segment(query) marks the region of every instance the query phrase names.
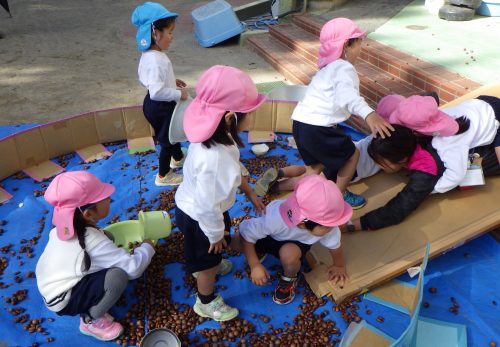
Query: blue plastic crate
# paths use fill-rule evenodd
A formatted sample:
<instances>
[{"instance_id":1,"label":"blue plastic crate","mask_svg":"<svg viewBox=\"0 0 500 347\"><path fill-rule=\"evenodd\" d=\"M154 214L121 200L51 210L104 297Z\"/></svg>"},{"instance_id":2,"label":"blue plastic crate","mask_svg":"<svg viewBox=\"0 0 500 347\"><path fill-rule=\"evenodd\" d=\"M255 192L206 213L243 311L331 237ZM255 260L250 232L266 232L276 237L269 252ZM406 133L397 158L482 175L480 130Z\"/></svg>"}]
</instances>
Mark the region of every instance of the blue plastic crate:
<instances>
[{"instance_id":1,"label":"blue plastic crate","mask_svg":"<svg viewBox=\"0 0 500 347\"><path fill-rule=\"evenodd\" d=\"M202 47L210 47L230 38L240 34L244 31L244 27L237 17L231 6L226 2L222 0L217 0L211 2L192 11L192 17L195 28L194 35L197 40Z\"/></svg>"}]
</instances>

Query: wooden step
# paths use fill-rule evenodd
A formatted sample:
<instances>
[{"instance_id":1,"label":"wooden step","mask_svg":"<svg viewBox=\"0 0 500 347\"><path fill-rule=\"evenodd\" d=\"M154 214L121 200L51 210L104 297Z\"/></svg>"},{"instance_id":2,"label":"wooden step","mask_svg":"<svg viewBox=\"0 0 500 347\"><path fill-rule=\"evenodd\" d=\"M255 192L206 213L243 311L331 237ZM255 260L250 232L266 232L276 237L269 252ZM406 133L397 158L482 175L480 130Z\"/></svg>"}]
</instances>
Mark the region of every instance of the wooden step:
<instances>
[{"instance_id":1,"label":"wooden step","mask_svg":"<svg viewBox=\"0 0 500 347\"><path fill-rule=\"evenodd\" d=\"M261 35L255 35L247 39L247 42L250 48L253 49L263 57L278 71L285 76L285 78L293 83L307 85L317 70L311 63L296 53L290 48L268 34L263 34Z\"/></svg>"},{"instance_id":2,"label":"wooden step","mask_svg":"<svg viewBox=\"0 0 500 347\"><path fill-rule=\"evenodd\" d=\"M281 43L285 45L295 53L299 55L312 64L316 66L317 58L317 54L320 46L319 41L317 36L293 24L281 24L283 25L269 26L269 33L272 37L277 39Z\"/></svg>"}]
</instances>

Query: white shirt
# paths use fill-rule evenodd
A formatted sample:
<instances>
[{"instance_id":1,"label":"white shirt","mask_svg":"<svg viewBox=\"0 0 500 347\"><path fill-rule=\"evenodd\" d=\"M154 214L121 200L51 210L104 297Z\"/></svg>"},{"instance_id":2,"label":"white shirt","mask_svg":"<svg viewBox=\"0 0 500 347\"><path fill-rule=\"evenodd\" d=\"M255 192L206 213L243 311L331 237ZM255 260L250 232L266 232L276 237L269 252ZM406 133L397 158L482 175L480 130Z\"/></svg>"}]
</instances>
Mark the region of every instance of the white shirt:
<instances>
[{"instance_id":1,"label":"white shirt","mask_svg":"<svg viewBox=\"0 0 500 347\"><path fill-rule=\"evenodd\" d=\"M296 227L288 227L281 216L279 211L279 207L285 200L274 200L266 208L266 214L260 217L242 221L239 227L240 235L247 241L254 244L259 240L269 236L278 241L298 241L304 244L311 245L319 241L324 246L329 249L336 249L340 247L340 243L341 233L338 227L332 228L329 232L322 236L316 236L311 234L309 230Z\"/></svg>"},{"instance_id":2,"label":"white shirt","mask_svg":"<svg viewBox=\"0 0 500 347\"><path fill-rule=\"evenodd\" d=\"M365 178L369 177L375 174L381 170L381 169L371 157L368 153L368 147L371 142L373 138L373 134L371 134L359 141L354 142L355 146L359 150L360 154L357 164L356 169L356 177L351 180L351 184Z\"/></svg>"},{"instance_id":3,"label":"white shirt","mask_svg":"<svg viewBox=\"0 0 500 347\"><path fill-rule=\"evenodd\" d=\"M38 288L48 308L53 311L58 312L66 306L71 296L71 290L85 275L114 267L120 268L126 272L130 279L134 279L142 275L149 264L155 252L153 247L147 244L142 245L134 250L134 255L129 253L113 244L101 230L87 226L85 240L86 250L91 260L91 265L88 271L84 271L84 251L80 246L76 236L68 241L63 241L58 238L56 228L50 231L48 243L38 261L36 268L36 276Z\"/></svg>"},{"instance_id":4,"label":"white shirt","mask_svg":"<svg viewBox=\"0 0 500 347\"><path fill-rule=\"evenodd\" d=\"M225 229L223 213L228 210L235 204L236 192L241 183L241 169L239 159L240 154L237 145L228 146L219 144L207 148L201 143L190 143L188 154L183 167L183 180L176 192L175 201L178 208L198 222L201 228L209 240L213 244L223 239Z\"/></svg>"},{"instance_id":5,"label":"white shirt","mask_svg":"<svg viewBox=\"0 0 500 347\"><path fill-rule=\"evenodd\" d=\"M181 96L181 91L176 88L176 80L171 62L165 53L154 50L149 50L143 53L142 53L138 68L139 80L142 86L148 89L151 99L155 101L179 101Z\"/></svg>"},{"instance_id":6,"label":"white shirt","mask_svg":"<svg viewBox=\"0 0 500 347\"><path fill-rule=\"evenodd\" d=\"M360 95L359 88L359 79L356 71L353 65L342 59L337 59L317 72L308 86L303 100L298 103L292 115L292 119L304 123L312 125L329 127L347 120L352 114L357 115L365 119L373 110Z\"/></svg>"},{"instance_id":7,"label":"white shirt","mask_svg":"<svg viewBox=\"0 0 500 347\"><path fill-rule=\"evenodd\" d=\"M454 118L465 116L470 120L470 128L465 132L458 135L443 137L439 136L433 137L432 144L443 162L446 169L434 188L434 192L443 193L448 191L458 186L464 180L467 170L469 150L479 146L483 146L491 144L495 137L499 124L495 117L494 110L487 102L476 99L465 101L456 106L448 108L442 109L443 112Z\"/></svg>"}]
</instances>

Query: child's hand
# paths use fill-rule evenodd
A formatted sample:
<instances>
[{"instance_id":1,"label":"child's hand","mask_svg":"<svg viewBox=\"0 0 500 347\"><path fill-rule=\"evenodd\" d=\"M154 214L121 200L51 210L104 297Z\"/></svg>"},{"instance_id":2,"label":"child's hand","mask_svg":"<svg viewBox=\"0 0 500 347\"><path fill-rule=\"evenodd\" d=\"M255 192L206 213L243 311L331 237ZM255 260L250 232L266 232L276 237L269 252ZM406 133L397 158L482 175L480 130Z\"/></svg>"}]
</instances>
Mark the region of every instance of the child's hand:
<instances>
[{"instance_id":1,"label":"child's hand","mask_svg":"<svg viewBox=\"0 0 500 347\"><path fill-rule=\"evenodd\" d=\"M266 213L266 207L260 198L254 193L249 196L249 200L251 201L256 212L259 216Z\"/></svg>"},{"instance_id":2,"label":"child's hand","mask_svg":"<svg viewBox=\"0 0 500 347\"><path fill-rule=\"evenodd\" d=\"M186 89L184 88L180 89L181 91L181 100L185 100L188 99L189 95Z\"/></svg>"},{"instance_id":3,"label":"child's hand","mask_svg":"<svg viewBox=\"0 0 500 347\"><path fill-rule=\"evenodd\" d=\"M184 88L188 85L185 82L179 79L176 79L176 86L179 88Z\"/></svg>"},{"instance_id":4,"label":"child's hand","mask_svg":"<svg viewBox=\"0 0 500 347\"><path fill-rule=\"evenodd\" d=\"M270 277L267 271L263 265L262 264L258 264L251 269L251 279L254 284L260 286L265 285Z\"/></svg>"},{"instance_id":5,"label":"child's hand","mask_svg":"<svg viewBox=\"0 0 500 347\"><path fill-rule=\"evenodd\" d=\"M214 255L215 254L221 253L227 246L227 243L224 237L221 240L214 244L210 244L210 246L208 250L208 253L210 253L213 251Z\"/></svg>"},{"instance_id":6,"label":"child's hand","mask_svg":"<svg viewBox=\"0 0 500 347\"><path fill-rule=\"evenodd\" d=\"M328 279L334 283L335 284L339 283L342 287L348 278L348 277L345 266L337 266L333 265L329 267L328 267L327 271Z\"/></svg>"},{"instance_id":7,"label":"child's hand","mask_svg":"<svg viewBox=\"0 0 500 347\"><path fill-rule=\"evenodd\" d=\"M366 118L366 122L375 138L379 133L382 138L389 137L391 136L391 131L395 131L391 124L387 122L380 116L375 112L371 112Z\"/></svg>"}]
</instances>

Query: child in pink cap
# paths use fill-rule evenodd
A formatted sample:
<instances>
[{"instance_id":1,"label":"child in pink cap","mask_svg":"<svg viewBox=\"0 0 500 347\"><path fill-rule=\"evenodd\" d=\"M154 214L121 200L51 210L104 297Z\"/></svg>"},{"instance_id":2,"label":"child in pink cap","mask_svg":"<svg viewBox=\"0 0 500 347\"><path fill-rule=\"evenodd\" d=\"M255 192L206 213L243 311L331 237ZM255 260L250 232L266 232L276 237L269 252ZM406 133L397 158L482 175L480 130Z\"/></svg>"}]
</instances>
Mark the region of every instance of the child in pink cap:
<instances>
[{"instance_id":1,"label":"child in pink cap","mask_svg":"<svg viewBox=\"0 0 500 347\"><path fill-rule=\"evenodd\" d=\"M312 79L308 87L304 98L297 105L292 115L293 123L293 135L300 153L310 172L318 173L323 172L326 177L335 182L344 195L344 199L355 209L361 208L366 202L362 196L351 193L346 189L354 173L359 154L355 147L351 138L337 125L346 120L353 114L362 117L367 123L374 135L383 137L390 136L391 125L378 115L366 102L359 92L359 79L353 64L359 56L361 49L361 42L365 33L360 30L353 21L346 18L335 18L326 23L321 30L320 37L321 44L318 55L318 64L319 70Z\"/></svg>"},{"instance_id":2,"label":"child in pink cap","mask_svg":"<svg viewBox=\"0 0 500 347\"><path fill-rule=\"evenodd\" d=\"M123 331L123 327L108 314L109 309L116 303L127 286L128 280L140 277L150 263L155 251L152 243L148 239L131 254L116 246L111 239L112 237L96 227L97 222L108 215L111 195L115 190L113 186L102 182L94 175L86 171L65 172L55 177L48 187L44 196L47 202L54 206L53 219L54 228L50 231L49 240L36 266L36 276L38 288L48 309L60 315L80 316L80 332L104 341L116 339Z\"/></svg>"},{"instance_id":3,"label":"child in pink cap","mask_svg":"<svg viewBox=\"0 0 500 347\"><path fill-rule=\"evenodd\" d=\"M175 22L178 14L168 11L163 5L153 2L146 2L136 7L131 17L131 21L137 28L136 40L139 49L142 53L138 68L138 76L141 85L147 89L147 94L144 99L143 106L143 114L154 129L156 140L160 145L159 164L159 170L155 177L155 186L174 186L179 185L183 177L170 169L182 168L187 151L181 147L180 143L172 144L169 139L169 128L172 115L177 103L188 98L188 94L185 82L175 78L172 63L164 51L168 50L173 40L173 32L175 28Z\"/></svg>"},{"instance_id":4,"label":"child in pink cap","mask_svg":"<svg viewBox=\"0 0 500 347\"><path fill-rule=\"evenodd\" d=\"M227 274L232 268L231 262L222 258L221 254L230 242L229 234L231 223L228 211L234 204L238 187L248 196L258 211L264 210L264 206L245 180L242 181L238 147L244 147L238 133L246 129L251 122L250 112L259 107L265 100L265 96L258 94L254 84L248 75L233 67L217 65L210 68L202 75L196 86L197 95L185 111L184 118L184 131L190 143L189 154L184 165L184 178L175 195L176 209L176 222L184 236L184 248L186 269L197 278L198 293L193 310L199 315L218 321L225 321L235 318L239 313L238 309L228 306L221 297L214 292L216 274Z\"/></svg>"},{"instance_id":5,"label":"child in pink cap","mask_svg":"<svg viewBox=\"0 0 500 347\"><path fill-rule=\"evenodd\" d=\"M380 138L372 139L367 148L368 155L383 171L390 173L397 172L406 168L410 173L408 182L398 194L383 206L367 213L354 221L346 228L351 231L360 230L374 230L400 223L416 209L432 193L444 193L458 186L465 179L470 154L479 155L482 159L482 169L484 176L500 176L500 98L483 95L475 99L467 100L455 106L443 109L437 117L445 117L453 120L465 117L466 122L460 121L458 125L448 122L435 122L429 121L426 125L418 127L419 132L428 134L438 132L449 136L428 136L416 135L414 129L410 129L398 124L394 125L395 130L390 138ZM389 114L405 110L416 115L414 106L408 109L400 106L406 102L410 103L414 97L406 98L395 96L381 101L382 108L397 110ZM413 126L418 126L418 122L412 121ZM458 134L451 135L458 128ZM466 123L466 131L461 127ZM425 111L426 107L422 105L421 109ZM382 115L387 110L382 110ZM398 115L395 119L401 119Z\"/></svg>"},{"instance_id":6,"label":"child in pink cap","mask_svg":"<svg viewBox=\"0 0 500 347\"><path fill-rule=\"evenodd\" d=\"M257 253L271 254L280 259L283 267L283 273L273 295L273 301L278 304L287 304L294 299L297 280L301 265L301 261L313 243L319 242L330 250L333 264L328 268L328 277L331 281L343 283L347 278L340 239L341 235L338 226L347 222L352 216L352 207L344 201L341 193L333 182L318 175L311 175L302 178L298 181L294 191L287 200L274 200L266 208L266 214L261 217L243 221L239 227L239 236L235 236L234 243L244 252L251 271L251 281L257 285L264 285L270 277L267 271L259 260Z\"/></svg>"}]
</instances>

